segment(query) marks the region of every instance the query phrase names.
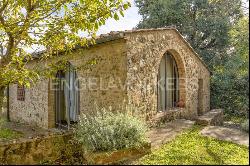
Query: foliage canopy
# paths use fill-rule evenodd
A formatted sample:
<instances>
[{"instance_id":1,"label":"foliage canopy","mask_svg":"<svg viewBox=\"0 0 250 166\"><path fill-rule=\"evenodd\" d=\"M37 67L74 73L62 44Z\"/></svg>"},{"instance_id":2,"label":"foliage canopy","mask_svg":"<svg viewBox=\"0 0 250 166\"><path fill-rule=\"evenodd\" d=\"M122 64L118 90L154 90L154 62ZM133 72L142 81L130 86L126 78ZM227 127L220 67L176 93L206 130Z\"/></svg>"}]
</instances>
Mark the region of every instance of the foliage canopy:
<instances>
[{"instance_id":1,"label":"foliage canopy","mask_svg":"<svg viewBox=\"0 0 250 166\"><path fill-rule=\"evenodd\" d=\"M119 15L123 15L123 11L127 9L130 5L130 3L119 0L0 0L0 71L0 86L6 86L6 84L16 82L27 85L39 77L39 73L33 70L28 69L26 64L32 59L30 48L36 51L46 50L46 52L41 58L47 58L54 54L66 49L66 51L70 50L76 45L85 45L88 37L94 39L97 31L100 26L105 24L105 21L110 18L119 19ZM78 32L84 32L87 37L80 36Z\"/></svg>"}]
</instances>

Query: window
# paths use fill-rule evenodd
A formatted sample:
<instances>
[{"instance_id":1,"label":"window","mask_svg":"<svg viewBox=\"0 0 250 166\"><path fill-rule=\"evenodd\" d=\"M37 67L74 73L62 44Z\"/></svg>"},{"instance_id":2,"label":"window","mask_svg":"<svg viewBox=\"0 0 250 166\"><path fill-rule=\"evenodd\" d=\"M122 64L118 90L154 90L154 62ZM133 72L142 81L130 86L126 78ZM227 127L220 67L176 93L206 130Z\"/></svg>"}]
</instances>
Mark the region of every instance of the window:
<instances>
[{"instance_id":1,"label":"window","mask_svg":"<svg viewBox=\"0 0 250 166\"><path fill-rule=\"evenodd\" d=\"M18 83L17 88L17 100L24 101L25 99L25 89L23 85L19 85Z\"/></svg>"}]
</instances>

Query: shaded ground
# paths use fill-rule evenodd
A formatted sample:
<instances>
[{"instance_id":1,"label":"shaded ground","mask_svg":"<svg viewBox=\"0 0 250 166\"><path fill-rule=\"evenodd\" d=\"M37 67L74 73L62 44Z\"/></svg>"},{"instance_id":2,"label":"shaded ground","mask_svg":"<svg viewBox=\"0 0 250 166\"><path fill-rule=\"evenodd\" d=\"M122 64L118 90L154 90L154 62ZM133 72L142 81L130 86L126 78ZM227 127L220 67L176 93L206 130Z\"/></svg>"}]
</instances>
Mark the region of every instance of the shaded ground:
<instances>
[{"instance_id":1,"label":"shaded ground","mask_svg":"<svg viewBox=\"0 0 250 166\"><path fill-rule=\"evenodd\" d=\"M3 119L3 115L2 117L0 113L0 143L3 142L5 142L9 140L18 138L22 136L22 133L20 132L18 132L6 127L6 121L4 117Z\"/></svg>"},{"instance_id":2,"label":"shaded ground","mask_svg":"<svg viewBox=\"0 0 250 166\"><path fill-rule=\"evenodd\" d=\"M242 128L240 123L236 123L232 121L225 121L223 124L224 127L237 129L240 130L242 129L240 128Z\"/></svg>"},{"instance_id":3,"label":"shaded ground","mask_svg":"<svg viewBox=\"0 0 250 166\"><path fill-rule=\"evenodd\" d=\"M231 128L219 126L207 126L209 127L205 127L201 132L201 134L205 136L209 136L220 140L224 140L233 142L238 144L243 145L249 146L249 134L245 132L235 128Z\"/></svg>"},{"instance_id":4,"label":"shaded ground","mask_svg":"<svg viewBox=\"0 0 250 166\"><path fill-rule=\"evenodd\" d=\"M170 142L164 145L160 149L152 151L152 154L146 156L131 164L153 164L168 165L179 164L183 165L190 164L216 164L214 165L223 164L249 164L249 149L245 146L235 144L227 141L223 141L219 140L209 137L205 137L199 134L202 127L198 126L194 126L193 128L183 134L178 136Z\"/></svg>"},{"instance_id":5,"label":"shaded ground","mask_svg":"<svg viewBox=\"0 0 250 166\"><path fill-rule=\"evenodd\" d=\"M30 139L40 137L42 137L57 133L61 133L65 131L54 129L47 130L40 128L36 127L32 127L27 124L12 122L7 122L6 118L2 116L1 118L0 116L0 130L1 128L0 137L0 144L6 144L10 142L23 141L27 140L25 139Z\"/></svg>"},{"instance_id":6,"label":"shaded ground","mask_svg":"<svg viewBox=\"0 0 250 166\"><path fill-rule=\"evenodd\" d=\"M229 122L235 124L240 124L244 122L247 118L246 114L245 116L241 115L234 115L225 113L224 116L224 121Z\"/></svg>"}]
</instances>

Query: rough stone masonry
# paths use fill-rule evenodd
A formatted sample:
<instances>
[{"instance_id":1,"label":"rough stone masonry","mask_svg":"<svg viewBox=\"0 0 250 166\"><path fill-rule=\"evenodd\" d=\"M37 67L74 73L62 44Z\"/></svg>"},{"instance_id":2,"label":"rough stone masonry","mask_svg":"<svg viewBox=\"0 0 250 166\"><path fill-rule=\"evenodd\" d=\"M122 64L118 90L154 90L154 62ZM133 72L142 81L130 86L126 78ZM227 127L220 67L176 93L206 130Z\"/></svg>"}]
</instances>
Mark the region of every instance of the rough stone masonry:
<instances>
[{"instance_id":1,"label":"rough stone masonry","mask_svg":"<svg viewBox=\"0 0 250 166\"><path fill-rule=\"evenodd\" d=\"M198 106L201 114L210 110L210 73L205 64L176 29L172 28L164 28L162 29L156 29L136 30L120 32L112 32L106 35L102 35L96 40L96 44L88 47L78 47L69 54L66 58L73 66L78 67L77 73L80 84L80 112L92 111L95 106L117 109L123 104L129 102L145 108L144 115L149 119L153 118L158 112L157 107L157 78L160 62L164 54L168 52L173 56L176 62L178 70L180 86L179 94L180 98L184 103L184 108L178 109L174 108L173 114L178 114L178 118L196 119L198 115ZM10 85L10 119L13 121L19 121L45 128L51 128L55 127L55 94L53 90L53 83L52 79L44 78L30 89L25 88L25 101L17 100L17 85ZM35 60L30 63L30 67L39 65L44 66L51 62L59 61L66 56L57 56L47 61L43 61ZM95 60L96 64L91 65L87 65L91 60ZM198 83L202 79L202 86Z\"/></svg>"}]
</instances>

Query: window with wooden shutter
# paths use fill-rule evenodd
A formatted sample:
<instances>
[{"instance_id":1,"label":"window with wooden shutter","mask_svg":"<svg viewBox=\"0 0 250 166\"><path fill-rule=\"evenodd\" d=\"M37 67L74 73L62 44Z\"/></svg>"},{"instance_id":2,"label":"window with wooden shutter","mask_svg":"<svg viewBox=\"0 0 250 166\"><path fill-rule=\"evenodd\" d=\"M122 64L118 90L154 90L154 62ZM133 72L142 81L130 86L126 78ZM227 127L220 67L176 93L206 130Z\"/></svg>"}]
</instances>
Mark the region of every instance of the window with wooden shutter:
<instances>
[{"instance_id":1,"label":"window with wooden shutter","mask_svg":"<svg viewBox=\"0 0 250 166\"><path fill-rule=\"evenodd\" d=\"M17 88L17 100L24 101L25 99L25 89L23 85L18 85Z\"/></svg>"}]
</instances>

